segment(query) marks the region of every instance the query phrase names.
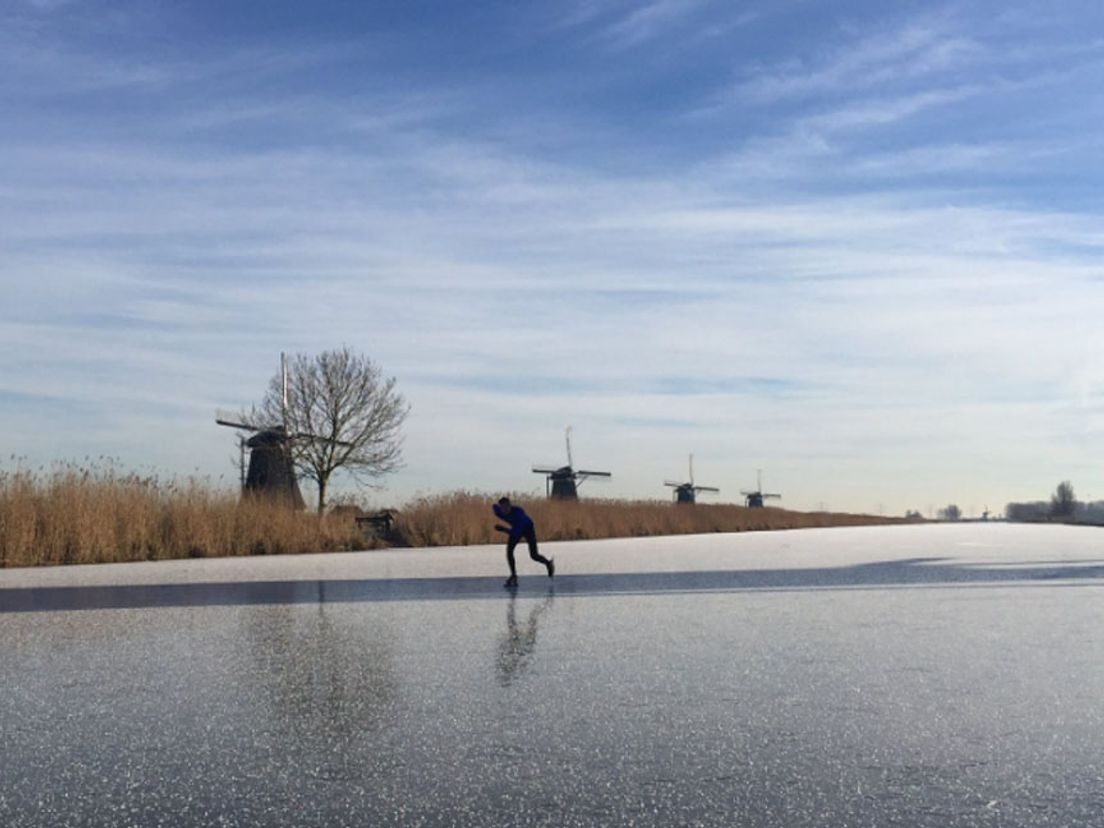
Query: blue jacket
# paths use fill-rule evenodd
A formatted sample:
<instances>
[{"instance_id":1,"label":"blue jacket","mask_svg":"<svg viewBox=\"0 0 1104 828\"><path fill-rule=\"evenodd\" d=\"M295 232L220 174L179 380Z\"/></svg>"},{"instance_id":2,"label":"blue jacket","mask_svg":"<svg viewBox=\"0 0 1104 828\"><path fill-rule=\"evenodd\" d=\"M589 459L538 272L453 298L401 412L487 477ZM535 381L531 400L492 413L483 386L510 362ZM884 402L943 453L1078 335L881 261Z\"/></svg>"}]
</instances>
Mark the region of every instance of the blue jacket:
<instances>
[{"instance_id":1,"label":"blue jacket","mask_svg":"<svg viewBox=\"0 0 1104 828\"><path fill-rule=\"evenodd\" d=\"M509 513L505 512L496 502L493 506L494 514L500 519L509 523L511 528L510 533L510 538L518 538L534 528L533 521L520 506L514 505Z\"/></svg>"}]
</instances>

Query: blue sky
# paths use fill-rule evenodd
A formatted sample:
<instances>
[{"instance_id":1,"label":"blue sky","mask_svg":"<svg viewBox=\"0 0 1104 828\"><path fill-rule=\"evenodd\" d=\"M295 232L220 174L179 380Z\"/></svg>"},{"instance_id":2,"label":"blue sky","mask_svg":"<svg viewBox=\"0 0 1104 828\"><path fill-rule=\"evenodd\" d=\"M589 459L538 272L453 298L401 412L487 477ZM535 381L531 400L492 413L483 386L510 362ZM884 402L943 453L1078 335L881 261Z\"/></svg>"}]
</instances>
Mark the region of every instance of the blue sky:
<instances>
[{"instance_id":1,"label":"blue sky","mask_svg":"<svg viewBox=\"0 0 1104 828\"><path fill-rule=\"evenodd\" d=\"M31 464L108 454L126 465L232 479L233 434L213 424L213 411L258 400L282 350L312 352L347 344L375 358L414 404L406 435L406 467L372 498L381 503L452 488L543 490L529 465L560 460L564 425L573 424L577 461L615 472L595 495L666 497L661 480L680 475L691 450L700 482L721 486L724 500L754 482L756 467L790 507L899 511L958 503L969 513L1045 496L1067 477L1081 497L1104 497L1104 368L1101 164L1104 10L1098 3L650 2L469 3L148 3L9 0L0 6L0 310L0 449Z\"/></svg>"}]
</instances>

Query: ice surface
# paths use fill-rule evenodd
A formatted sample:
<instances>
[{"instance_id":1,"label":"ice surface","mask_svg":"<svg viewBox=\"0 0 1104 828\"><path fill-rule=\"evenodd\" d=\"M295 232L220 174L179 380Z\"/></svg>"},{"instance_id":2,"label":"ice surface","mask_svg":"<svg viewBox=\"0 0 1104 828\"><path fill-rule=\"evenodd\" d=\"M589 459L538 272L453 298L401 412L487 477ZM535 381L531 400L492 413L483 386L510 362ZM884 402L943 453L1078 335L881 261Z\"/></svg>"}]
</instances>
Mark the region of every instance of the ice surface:
<instances>
[{"instance_id":1,"label":"ice surface","mask_svg":"<svg viewBox=\"0 0 1104 828\"><path fill-rule=\"evenodd\" d=\"M523 555L517 593L501 589L506 563L500 546L0 572L0 733L0 825L259 825L1045 825L1104 824L1104 536L1099 529L971 524L840 529L541 545L558 560L554 584Z\"/></svg>"}]
</instances>

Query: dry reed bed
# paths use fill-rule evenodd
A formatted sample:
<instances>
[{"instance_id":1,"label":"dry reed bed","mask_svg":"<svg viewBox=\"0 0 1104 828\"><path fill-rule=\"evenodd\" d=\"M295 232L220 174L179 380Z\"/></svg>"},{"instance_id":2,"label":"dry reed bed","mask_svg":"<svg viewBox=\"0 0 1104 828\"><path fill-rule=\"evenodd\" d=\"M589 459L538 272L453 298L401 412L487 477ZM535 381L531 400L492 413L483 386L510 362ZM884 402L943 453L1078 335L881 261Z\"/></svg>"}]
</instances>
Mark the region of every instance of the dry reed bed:
<instances>
[{"instance_id":1,"label":"dry reed bed","mask_svg":"<svg viewBox=\"0 0 1104 828\"><path fill-rule=\"evenodd\" d=\"M260 555L355 550L382 544L365 536L353 521L356 509L340 509L321 518L310 512L292 511L265 500L244 497L201 480L169 481L118 472L114 469L63 465L48 471L0 471L0 567L137 561L194 557ZM823 513L801 513L772 508L750 509L738 506L701 504L688 507L653 501L586 500L578 502L548 501L519 495L514 498L534 517L541 541L722 532L888 523L894 519ZM493 530L492 496L469 492L454 493L416 499L401 508L390 543L400 546L462 545L500 542L504 537Z\"/></svg>"},{"instance_id":2,"label":"dry reed bed","mask_svg":"<svg viewBox=\"0 0 1104 828\"><path fill-rule=\"evenodd\" d=\"M899 523L904 519L836 513L803 513L768 507L755 509L729 504L676 505L670 502L611 500L552 501L518 494L509 497L523 507L536 523L539 539L546 541L769 530ZM410 546L464 545L500 542L505 536L495 531L491 505L495 498L477 493L457 492L443 495L421 498L405 505L400 512L395 529L398 542Z\"/></svg>"},{"instance_id":3,"label":"dry reed bed","mask_svg":"<svg viewBox=\"0 0 1104 828\"><path fill-rule=\"evenodd\" d=\"M0 473L0 567L135 561L176 558L297 553L364 548L364 538L351 521L291 511L266 501L242 498L198 480L161 482L158 478L119 473L112 468L98 469L65 465L47 472L20 470Z\"/></svg>"}]
</instances>

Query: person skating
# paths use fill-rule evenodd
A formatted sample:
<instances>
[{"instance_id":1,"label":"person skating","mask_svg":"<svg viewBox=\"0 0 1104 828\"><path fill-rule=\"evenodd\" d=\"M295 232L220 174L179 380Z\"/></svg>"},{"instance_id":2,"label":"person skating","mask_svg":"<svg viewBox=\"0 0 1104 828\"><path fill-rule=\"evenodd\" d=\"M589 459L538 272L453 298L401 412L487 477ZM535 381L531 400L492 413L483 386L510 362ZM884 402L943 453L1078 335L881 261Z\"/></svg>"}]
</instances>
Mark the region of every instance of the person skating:
<instances>
[{"instance_id":1,"label":"person skating","mask_svg":"<svg viewBox=\"0 0 1104 828\"><path fill-rule=\"evenodd\" d=\"M548 577L553 577L555 569L554 560L539 555L534 523L520 506L513 505L507 497L503 497L492 507L495 515L509 526L496 525L494 529L508 534L506 554L510 575L504 585L508 588L517 586L517 577L514 550L519 541L523 539L527 541L531 559L546 566Z\"/></svg>"}]
</instances>

